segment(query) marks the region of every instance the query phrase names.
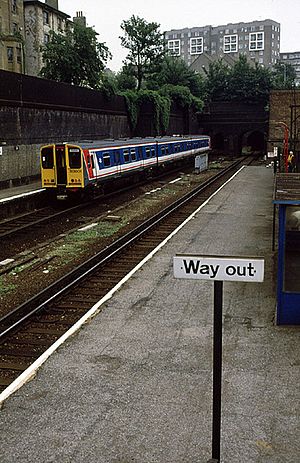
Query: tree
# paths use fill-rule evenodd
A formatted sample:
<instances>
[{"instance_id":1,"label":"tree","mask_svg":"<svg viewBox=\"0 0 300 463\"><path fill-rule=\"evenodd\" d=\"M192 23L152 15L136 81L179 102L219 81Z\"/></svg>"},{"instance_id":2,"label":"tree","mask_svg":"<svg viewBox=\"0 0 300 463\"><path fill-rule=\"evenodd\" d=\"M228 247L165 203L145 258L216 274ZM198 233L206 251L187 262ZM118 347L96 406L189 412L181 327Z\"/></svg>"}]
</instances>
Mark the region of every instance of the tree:
<instances>
[{"instance_id":1,"label":"tree","mask_svg":"<svg viewBox=\"0 0 300 463\"><path fill-rule=\"evenodd\" d=\"M159 30L159 25L153 22L149 23L143 19L133 15L128 21L122 21L121 28L124 32L124 36L120 37L121 41L121 45L129 50L129 52L124 62L125 66L130 66L132 70L133 75L137 80L137 90L141 89L143 80L155 72L156 68L160 63L165 53L163 36Z\"/></svg>"},{"instance_id":2,"label":"tree","mask_svg":"<svg viewBox=\"0 0 300 463\"><path fill-rule=\"evenodd\" d=\"M126 65L122 67L122 69L116 74L115 79L117 88L121 91L130 90L135 90L137 86L137 81L133 74L133 70L131 66Z\"/></svg>"},{"instance_id":3,"label":"tree","mask_svg":"<svg viewBox=\"0 0 300 463\"><path fill-rule=\"evenodd\" d=\"M276 89L289 89L293 88L295 84L296 74L295 68L290 64L288 63L279 62L274 65L273 70L273 88Z\"/></svg>"},{"instance_id":4,"label":"tree","mask_svg":"<svg viewBox=\"0 0 300 463\"><path fill-rule=\"evenodd\" d=\"M222 100L226 101L235 100L252 102L261 101L267 101L272 86L272 75L270 71L256 63L252 64L248 62L246 56L241 55L233 67L229 67L220 60L210 64L208 69L206 82L208 98L212 101L218 101Z\"/></svg>"},{"instance_id":5,"label":"tree","mask_svg":"<svg viewBox=\"0 0 300 463\"><path fill-rule=\"evenodd\" d=\"M208 99L213 101L220 100L224 100L228 94L228 82L230 74L230 70L229 66L224 63L222 59L221 59L209 64L208 72L206 70L206 90Z\"/></svg>"},{"instance_id":6,"label":"tree","mask_svg":"<svg viewBox=\"0 0 300 463\"><path fill-rule=\"evenodd\" d=\"M166 55L160 65L157 72L149 82L147 82L147 87L155 89L160 89L164 85L182 86L187 87L194 96L202 98L204 97L205 90L204 85L204 80L201 75L190 69L183 59L178 57Z\"/></svg>"},{"instance_id":7,"label":"tree","mask_svg":"<svg viewBox=\"0 0 300 463\"><path fill-rule=\"evenodd\" d=\"M241 55L229 72L227 86L227 99L231 100L250 101L248 102L267 100L269 96L269 94L272 84L272 79L270 71L256 63L252 64L248 61L246 56Z\"/></svg>"},{"instance_id":8,"label":"tree","mask_svg":"<svg viewBox=\"0 0 300 463\"><path fill-rule=\"evenodd\" d=\"M54 80L71 84L93 88L100 88L104 69L107 61L111 56L110 52L104 43L97 42L97 34L92 28L83 26L75 23L73 30L67 31L66 35L58 34L51 31L50 40L46 45L42 47L42 54L44 65L40 73L43 77Z\"/></svg>"}]
</instances>

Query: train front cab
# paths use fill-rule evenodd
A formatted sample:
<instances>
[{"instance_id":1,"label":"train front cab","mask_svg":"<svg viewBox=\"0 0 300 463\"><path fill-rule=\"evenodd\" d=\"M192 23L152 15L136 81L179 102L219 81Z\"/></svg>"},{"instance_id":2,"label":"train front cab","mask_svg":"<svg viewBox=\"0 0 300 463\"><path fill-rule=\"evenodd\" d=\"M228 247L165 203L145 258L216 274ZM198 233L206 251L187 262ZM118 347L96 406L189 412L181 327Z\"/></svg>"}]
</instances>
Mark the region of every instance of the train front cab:
<instances>
[{"instance_id":1,"label":"train front cab","mask_svg":"<svg viewBox=\"0 0 300 463\"><path fill-rule=\"evenodd\" d=\"M73 145L62 144L58 145L48 145L41 148L41 167L42 187L51 190L55 190L55 193L58 198L66 196L68 191L73 191L74 192L84 187L84 173L82 152L80 147Z\"/></svg>"},{"instance_id":2,"label":"train front cab","mask_svg":"<svg viewBox=\"0 0 300 463\"><path fill-rule=\"evenodd\" d=\"M277 174L276 178L273 204L278 205L279 212L278 229L278 261L277 284L277 300L276 321L277 325L300 325L300 192L300 174Z\"/></svg>"}]
</instances>

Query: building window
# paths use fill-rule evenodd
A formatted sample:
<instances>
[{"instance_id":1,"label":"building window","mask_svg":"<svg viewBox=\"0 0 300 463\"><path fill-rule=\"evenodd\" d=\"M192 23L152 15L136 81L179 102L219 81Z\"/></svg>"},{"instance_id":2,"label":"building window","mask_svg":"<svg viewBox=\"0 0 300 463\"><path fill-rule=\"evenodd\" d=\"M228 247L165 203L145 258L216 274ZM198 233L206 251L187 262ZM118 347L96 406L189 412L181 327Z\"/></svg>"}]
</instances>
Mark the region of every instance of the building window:
<instances>
[{"instance_id":1,"label":"building window","mask_svg":"<svg viewBox=\"0 0 300 463\"><path fill-rule=\"evenodd\" d=\"M13 62L13 47L7 47L7 58L8 62L11 62L9 63Z\"/></svg>"},{"instance_id":2,"label":"building window","mask_svg":"<svg viewBox=\"0 0 300 463\"><path fill-rule=\"evenodd\" d=\"M12 12L16 14L17 12L17 0L12 0L11 4Z\"/></svg>"},{"instance_id":3,"label":"building window","mask_svg":"<svg viewBox=\"0 0 300 463\"><path fill-rule=\"evenodd\" d=\"M18 25L17 23L13 23L12 26L12 31L14 35L18 33L19 27L18 29Z\"/></svg>"},{"instance_id":4,"label":"building window","mask_svg":"<svg viewBox=\"0 0 300 463\"><path fill-rule=\"evenodd\" d=\"M199 37L197 38L191 38L190 41L190 53L191 55L195 54L199 54L203 53L203 37Z\"/></svg>"},{"instance_id":5,"label":"building window","mask_svg":"<svg viewBox=\"0 0 300 463\"><path fill-rule=\"evenodd\" d=\"M228 36L224 36L224 40L223 45L224 43L224 47L223 49L224 53L228 53L237 52L238 48L238 36L236 35L226 35Z\"/></svg>"},{"instance_id":6,"label":"building window","mask_svg":"<svg viewBox=\"0 0 300 463\"><path fill-rule=\"evenodd\" d=\"M168 48L169 52L173 55L180 55L180 40L169 40L168 43Z\"/></svg>"},{"instance_id":7,"label":"building window","mask_svg":"<svg viewBox=\"0 0 300 463\"><path fill-rule=\"evenodd\" d=\"M16 58L18 63L21 63L22 62L21 53L21 47L17 47L16 50Z\"/></svg>"},{"instance_id":8,"label":"building window","mask_svg":"<svg viewBox=\"0 0 300 463\"><path fill-rule=\"evenodd\" d=\"M250 33L249 36L249 50L263 50L264 48L264 33L262 32L259 32L255 33Z\"/></svg>"},{"instance_id":9,"label":"building window","mask_svg":"<svg viewBox=\"0 0 300 463\"><path fill-rule=\"evenodd\" d=\"M49 12L45 11L43 11L43 23L48 25L49 23Z\"/></svg>"},{"instance_id":10,"label":"building window","mask_svg":"<svg viewBox=\"0 0 300 463\"><path fill-rule=\"evenodd\" d=\"M48 44L50 39L50 38L49 34L44 34L44 44Z\"/></svg>"}]
</instances>

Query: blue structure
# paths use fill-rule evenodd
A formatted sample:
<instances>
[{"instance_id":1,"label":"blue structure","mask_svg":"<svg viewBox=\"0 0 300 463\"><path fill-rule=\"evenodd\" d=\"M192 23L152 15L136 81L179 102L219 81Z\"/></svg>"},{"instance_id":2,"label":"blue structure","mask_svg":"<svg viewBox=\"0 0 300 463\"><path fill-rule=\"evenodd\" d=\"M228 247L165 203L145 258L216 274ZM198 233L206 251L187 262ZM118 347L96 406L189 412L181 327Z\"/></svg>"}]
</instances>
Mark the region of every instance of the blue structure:
<instances>
[{"instance_id":1,"label":"blue structure","mask_svg":"<svg viewBox=\"0 0 300 463\"><path fill-rule=\"evenodd\" d=\"M296 325L300 324L300 174L276 174L274 197L273 203L279 207L278 245L278 267L277 290L277 304L276 323L279 325Z\"/></svg>"}]
</instances>

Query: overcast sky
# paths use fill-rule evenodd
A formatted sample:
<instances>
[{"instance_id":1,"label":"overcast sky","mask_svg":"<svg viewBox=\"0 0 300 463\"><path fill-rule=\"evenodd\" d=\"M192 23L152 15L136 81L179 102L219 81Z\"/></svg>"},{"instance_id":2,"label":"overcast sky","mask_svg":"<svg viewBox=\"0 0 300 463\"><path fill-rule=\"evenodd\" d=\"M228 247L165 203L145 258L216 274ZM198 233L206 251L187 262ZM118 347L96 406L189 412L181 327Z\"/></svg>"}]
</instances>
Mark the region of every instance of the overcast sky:
<instances>
[{"instance_id":1,"label":"overcast sky","mask_svg":"<svg viewBox=\"0 0 300 463\"><path fill-rule=\"evenodd\" d=\"M133 14L142 18L149 22L153 21L159 24L161 33L167 30L199 26L211 25L215 26L229 23L246 22L257 20L271 19L281 23L281 52L292 51L300 51L300 0L208 0L204 1L196 0L91 0L59 0L59 10L70 15L72 19L76 15L76 11L82 11L87 20L87 26L93 26L99 34L99 42L105 42L113 56L112 60L108 62L108 67L115 71L119 70L126 55L126 50L121 46L119 36L123 34L120 25L123 20L128 20Z\"/></svg>"}]
</instances>

